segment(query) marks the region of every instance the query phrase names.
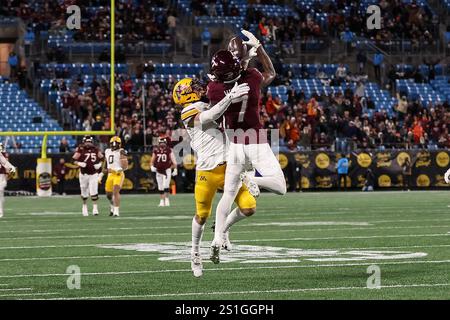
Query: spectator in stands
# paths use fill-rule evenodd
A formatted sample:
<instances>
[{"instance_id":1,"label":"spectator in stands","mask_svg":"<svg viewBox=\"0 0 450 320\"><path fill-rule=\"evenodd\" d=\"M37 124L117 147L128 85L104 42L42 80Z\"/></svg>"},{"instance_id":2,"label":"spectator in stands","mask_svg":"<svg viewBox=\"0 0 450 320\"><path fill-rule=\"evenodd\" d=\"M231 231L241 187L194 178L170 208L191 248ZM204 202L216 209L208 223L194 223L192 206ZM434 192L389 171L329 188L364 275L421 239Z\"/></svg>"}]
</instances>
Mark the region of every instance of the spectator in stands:
<instances>
[{"instance_id":1,"label":"spectator in stands","mask_svg":"<svg viewBox=\"0 0 450 320\"><path fill-rule=\"evenodd\" d=\"M65 163L65 159L64 158L60 158L59 162L55 167L53 171L53 175L56 177L58 194L62 195L66 195L65 190L65 177L67 170Z\"/></svg>"},{"instance_id":2,"label":"spectator in stands","mask_svg":"<svg viewBox=\"0 0 450 320\"><path fill-rule=\"evenodd\" d=\"M341 40L345 43L346 47L346 54L349 55L351 54L354 37L355 37L353 32L347 27L341 34Z\"/></svg>"},{"instance_id":3,"label":"spectator in stands","mask_svg":"<svg viewBox=\"0 0 450 320\"><path fill-rule=\"evenodd\" d=\"M105 125L102 119L101 115L97 115L93 124L92 125L92 130L95 131L101 131L105 130Z\"/></svg>"},{"instance_id":4,"label":"spectator in stands","mask_svg":"<svg viewBox=\"0 0 450 320\"><path fill-rule=\"evenodd\" d=\"M360 50L357 55L357 57L358 69L359 73L363 73L365 70L365 66L367 61L367 57L364 51Z\"/></svg>"},{"instance_id":5,"label":"spectator in stands","mask_svg":"<svg viewBox=\"0 0 450 320\"><path fill-rule=\"evenodd\" d=\"M201 57L204 58L206 57L207 59L210 55L210 50L211 40L212 36L207 27L205 27L201 35L202 47L202 52Z\"/></svg>"},{"instance_id":6,"label":"spectator in stands","mask_svg":"<svg viewBox=\"0 0 450 320\"><path fill-rule=\"evenodd\" d=\"M19 58L15 52L14 51L9 54L8 62L10 69L10 77L12 81L16 81L19 67Z\"/></svg>"},{"instance_id":7,"label":"spectator in stands","mask_svg":"<svg viewBox=\"0 0 450 320\"><path fill-rule=\"evenodd\" d=\"M343 155L338 161L336 165L337 173L337 188L341 190L341 185L343 179L343 185L345 190L347 190L347 179L349 168L349 161L348 156Z\"/></svg>"},{"instance_id":8,"label":"spectator in stands","mask_svg":"<svg viewBox=\"0 0 450 320\"><path fill-rule=\"evenodd\" d=\"M384 60L384 55L381 53L378 52L374 54L373 59L373 63L374 69L375 77L379 82L381 79L381 67Z\"/></svg>"},{"instance_id":9,"label":"spectator in stands","mask_svg":"<svg viewBox=\"0 0 450 320\"><path fill-rule=\"evenodd\" d=\"M60 142L59 151L61 153L69 153L70 151L69 143L68 142L66 138L64 137L63 137Z\"/></svg>"}]
</instances>

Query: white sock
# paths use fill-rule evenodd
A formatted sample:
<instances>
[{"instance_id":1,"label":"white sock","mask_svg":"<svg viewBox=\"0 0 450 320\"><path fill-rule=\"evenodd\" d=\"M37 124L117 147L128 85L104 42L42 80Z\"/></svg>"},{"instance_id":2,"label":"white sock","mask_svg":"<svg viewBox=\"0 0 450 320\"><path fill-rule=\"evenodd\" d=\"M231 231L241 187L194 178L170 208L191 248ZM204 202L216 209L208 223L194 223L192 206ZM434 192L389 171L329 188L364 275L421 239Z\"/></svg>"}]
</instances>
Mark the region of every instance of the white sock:
<instances>
[{"instance_id":1,"label":"white sock","mask_svg":"<svg viewBox=\"0 0 450 320\"><path fill-rule=\"evenodd\" d=\"M166 206L170 206L170 202L168 197L166 197L165 200L165 204Z\"/></svg>"},{"instance_id":2,"label":"white sock","mask_svg":"<svg viewBox=\"0 0 450 320\"><path fill-rule=\"evenodd\" d=\"M113 214L115 215L119 215L119 207L113 207Z\"/></svg>"},{"instance_id":3,"label":"white sock","mask_svg":"<svg viewBox=\"0 0 450 320\"><path fill-rule=\"evenodd\" d=\"M226 220L223 231L224 233L228 231L229 231L230 227L236 223L248 217L242 213L237 206L230 214L229 214Z\"/></svg>"},{"instance_id":4,"label":"white sock","mask_svg":"<svg viewBox=\"0 0 450 320\"><path fill-rule=\"evenodd\" d=\"M3 217L4 211L3 212L4 206L4 192L2 189L0 192L0 217Z\"/></svg>"},{"instance_id":5,"label":"white sock","mask_svg":"<svg viewBox=\"0 0 450 320\"><path fill-rule=\"evenodd\" d=\"M200 225L197 221L196 222L195 215L192 222L192 253L199 252L200 252L200 245L204 229L205 225Z\"/></svg>"},{"instance_id":6,"label":"white sock","mask_svg":"<svg viewBox=\"0 0 450 320\"><path fill-rule=\"evenodd\" d=\"M224 193L216 208L215 231L215 235L213 241L215 245L221 245L223 240L223 232L226 220L229 213L235 197L229 193Z\"/></svg>"},{"instance_id":7,"label":"white sock","mask_svg":"<svg viewBox=\"0 0 450 320\"><path fill-rule=\"evenodd\" d=\"M93 204L93 212L98 212L98 205L97 204Z\"/></svg>"},{"instance_id":8,"label":"white sock","mask_svg":"<svg viewBox=\"0 0 450 320\"><path fill-rule=\"evenodd\" d=\"M270 191L274 193L282 195L286 193L286 183L284 179L284 175L280 177L281 176L275 175L277 176L256 177L252 177L253 181L258 184L259 187Z\"/></svg>"}]
</instances>

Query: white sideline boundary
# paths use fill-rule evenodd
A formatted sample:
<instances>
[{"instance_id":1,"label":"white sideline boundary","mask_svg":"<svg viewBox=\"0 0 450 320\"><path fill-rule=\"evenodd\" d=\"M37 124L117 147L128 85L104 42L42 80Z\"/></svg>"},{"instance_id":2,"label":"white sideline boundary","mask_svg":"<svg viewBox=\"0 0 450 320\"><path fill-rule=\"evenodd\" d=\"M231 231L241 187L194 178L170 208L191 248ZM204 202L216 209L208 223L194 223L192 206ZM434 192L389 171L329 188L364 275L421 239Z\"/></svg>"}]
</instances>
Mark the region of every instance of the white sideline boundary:
<instances>
[{"instance_id":1,"label":"white sideline boundary","mask_svg":"<svg viewBox=\"0 0 450 320\"><path fill-rule=\"evenodd\" d=\"M392 262L378 261L373 261L361 263L333 264L319 264L297 265L287 265L265 266L237 267L232 267L204 269L207 271L205 272L220 271L246 270L267 269L298 269L309 268L328 267L332 268L343 267L366 266L375 264L378 265L391 265L414 264L445 264L450 263L450 260L434 260L414 261L408 260L410 261L396 261ZM166 270L140 270L128 271L106 272L91 272L81 273L82 276L112 276L125 275L148 274L164 273L185 272L192 272L191 269L173 269L169 270L165 269ZM48 274L27 274L5 275L0 275L0 278L22 278L45 277L58 277L62 276L67 277L68 273L50 273Z\"/></svg>"},{"instance_id":2,"label":"white sideline boundary","mask_svg":"<svg viewBox=\"0 0 450 320\"><path fill-rule=\"evenodd\" d=\"M106 296L99 296L95 297L91 296L68 298L50 298L53 300L71 300L84 299L82 300L91 299L107 299L140 298L152 298L175 297L195 296L226 295L251 294L282 293L309 292L335 291L358 290L373 290L376 292L379 290L401 288L411 288L420 287L424 288L433 287L445 287L450 286L450 283L444 283L430 284L424 283L426 284L416 284L394 285L388 285L382 286L378 289L372 289L365 287L336 287L314 288L306 288L284 289L260 290L236 291L196 292L182 293L149 294L139 295L128 295Z\"/></svg>"}]
</instances>

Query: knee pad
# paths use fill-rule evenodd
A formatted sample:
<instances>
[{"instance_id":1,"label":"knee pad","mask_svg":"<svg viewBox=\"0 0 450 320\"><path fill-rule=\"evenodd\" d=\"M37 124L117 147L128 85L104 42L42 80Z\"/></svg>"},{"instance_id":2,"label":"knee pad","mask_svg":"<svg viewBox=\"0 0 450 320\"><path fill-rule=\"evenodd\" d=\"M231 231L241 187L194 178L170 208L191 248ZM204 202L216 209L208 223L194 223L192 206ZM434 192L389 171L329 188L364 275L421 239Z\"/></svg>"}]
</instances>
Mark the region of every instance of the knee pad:
<instances>
[{"instance_id":1,"label":"knee pad","mask_svg":"<svg viewBox=\"0 0 450 320\"><path fill-rule=\"evenodd\" d=\"M88 199L88 197L85 197L81 196L81 198L83 201L87 201Z\"/></svg>"},{"instance_id":2,"label":"knee pad","mask_svg":"<svg viewBox=\"0 0 450 320\"><path fill-rule=\"evenodd\" d=\"M165 188L164 191L165 193L169 193L169 188Z\"/></svg>"},{"instance_id":3,"label":"knee pad","mask_svg":"<svg viewBox=\"0 0 450 320\"><path fill-rule=\"evenodd\" d=\"M91 196L91 200L93 201L97 201L99 198L98 194Z\"/></svg>"},{"instance_id":4,"label":"knee pad","mask_svg":"<svg viewBox=\"0 0 450 320\"><path fill-rule=\"evenodd\" d=\"M162 195L165 193L164 190L159 190L159 194Z\"/></svg>"}]
</instances>

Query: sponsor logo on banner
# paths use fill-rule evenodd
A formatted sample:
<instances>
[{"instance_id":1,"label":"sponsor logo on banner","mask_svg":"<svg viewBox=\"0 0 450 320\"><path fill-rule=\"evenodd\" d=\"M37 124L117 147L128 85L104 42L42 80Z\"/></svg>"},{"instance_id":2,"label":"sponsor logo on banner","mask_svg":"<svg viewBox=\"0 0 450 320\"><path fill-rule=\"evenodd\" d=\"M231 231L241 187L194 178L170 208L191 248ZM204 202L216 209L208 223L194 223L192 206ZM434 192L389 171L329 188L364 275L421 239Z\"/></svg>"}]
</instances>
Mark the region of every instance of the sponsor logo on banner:
<instances>
[{"instance_id":1,"label":"sponsor logo on banner","mask_svg":"<svg viewBox=\"0 0 450 320\"><path fill-rule=\"evenodd\" d=\"M379 154L378 152L376 156L377 160L377 168L384 167L390 167L392 162L391 159L391 153L389 152L380 152Z\"/></svg>"},{"instance_id":2,"label":"sponsor logo on banner","mask_svg":"<svg viewBox=\"0 0 450 320\"><path fill-rule=\"evenodd\" d=\"M361 153L357 155L357 161L360 167L361 166L362 168L366 168L370 167L371 163L372 163L372 159L370 155L366 153Z\"/></svg>"},{"instance_id":3,"label":"sponsor logo on banner","mask_svg":"<svg viewBox=\"0 0 450 320\"><path fill-rule=\"evenodd\" d=\"M301 179L301 187L304 189L309 189L310 187L310 180L306 177L302 176Z\"/></svg>"},{"instance_id":4,"label":"sponsor logo on banner","mask_svg":"<svg viewBox=\"0 0 450 320\"><path fill-rule=\"evenodd\" d=\"M317 167L321 169L325 169L329 167L330 163L330 159L328 155L324 153L320 153L316 155L315 162Z\"/></svg>"},{"instance_id":5,"label":"sponsor logo on banner","mask_svg":"<svg viewBox=\"0 0 450 320\"><path fill-rule=\"evenodd\" d=\"M450 158L447 152L442 151L442 152L437 153L436 158L436 162L439 167L444 167L444 168L448 167L448 166L450 162Z\"/></svg>"},{"instance_id":6,"label":"sponsor logo on banner","mask_svg":"<svg viewBox=\"0 0 450 320\"><path fill-rule=\"evenodd\" d=\"M417 161L416 159L415 167L429 167L431 163L431 156L430 152L426 151L420 151L417 155Z\"/></svg>"},{"instance_id":7,"label":"sponsor logo on banner","mask_svg":"<svg viewBox=\"0 0 450 320\"><path fill-rule=\"evenodd\" d=\"M422 174L418 176L416 180L417 186L422 187L426 187L430 186L430 179L427 175L423 174Z\"/></svg>"},{"instance_id":8,"label":"sponsor logo on banner","mask_svg":"<svg viewBox=\"0 0 450 320\"><path fill-rule=\"evenodd\" d=\"M148 154L143 154L140 158L139 162L140 164L141 169L145 171L150 171L151 169L151 165L152 156Z\"/></svg>"},{"instance_id":9,"label":"sponsor logo on banner","mask_svg":"<svg viewBox=\"0 0 450 320\"><path fill-rule=\"evenodd\" d=\"M316 177L316 186L320 188L331 188L332 186L332 180L330 176L320 176Z\"/></svg>"},{"instance_id":10,"label":"sponsor logo on banner","mask_svg":"<svg viewBox=\"0 0 450 320\"><path fill-rule=\"evenodd\" d=\"M403 166L404 162L405 162L406 158L408 158L411 164L411 158L409 154L405 152L401 152L398 154L396 159L399 166Z\"/></svg>"},{"instance_id":11,"label":"sponsor logo on banner","mask_svg":"<svg viewBox=\"0 0 450 320\"><path fill-rule=\"evenodd\" d=\"M310 165L310 158L309 154L299 153L300 154L295 154L295 156L294 156L296 161L301 164L304 168L308 168Z\"/></svg>"},{"instance_id":12,"label":"sponsor logo on banner","mask_svg":"<svg viewBox=\"0 0 450 320\"><path fill-rule=\"evenodd\" d=\"M280 164L281 169L285 169L287 167L288 163L288 157L287 159L286 155L282 154L278 154L277 157L278 160Z\"/></svg>"},{"instance_id":13,"label":"sponsor logo on banner","mask_svg":"<svg viewBox=\"0 0 450 320\"><path fill-rule=\"evenodd\" d=\"M384 174L378 177L378 185L381 187L390 187L391 185L391 178L387 175Z\"/></svg>"}]
</instances>

